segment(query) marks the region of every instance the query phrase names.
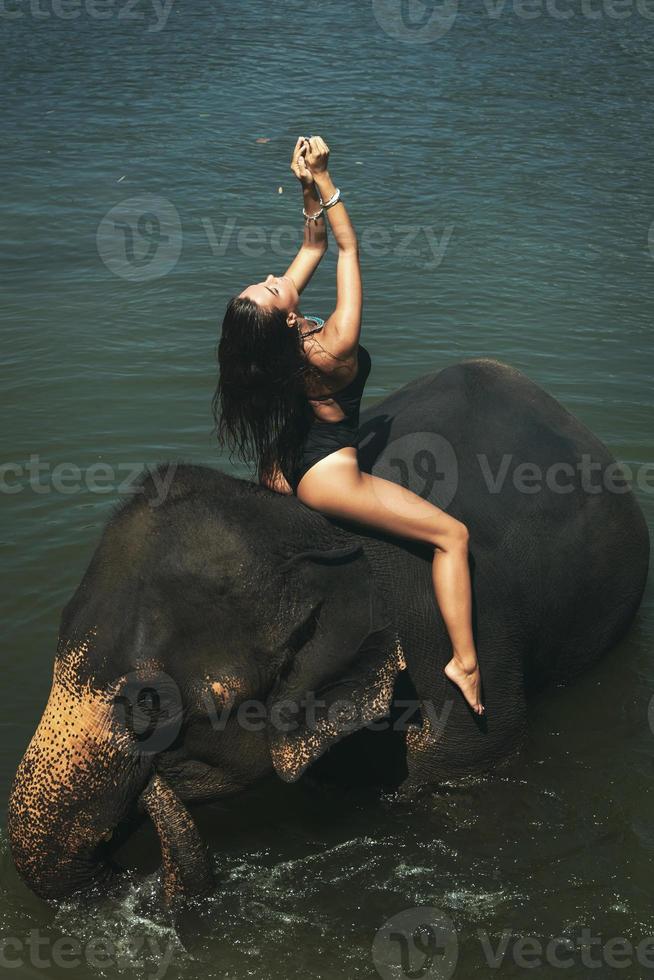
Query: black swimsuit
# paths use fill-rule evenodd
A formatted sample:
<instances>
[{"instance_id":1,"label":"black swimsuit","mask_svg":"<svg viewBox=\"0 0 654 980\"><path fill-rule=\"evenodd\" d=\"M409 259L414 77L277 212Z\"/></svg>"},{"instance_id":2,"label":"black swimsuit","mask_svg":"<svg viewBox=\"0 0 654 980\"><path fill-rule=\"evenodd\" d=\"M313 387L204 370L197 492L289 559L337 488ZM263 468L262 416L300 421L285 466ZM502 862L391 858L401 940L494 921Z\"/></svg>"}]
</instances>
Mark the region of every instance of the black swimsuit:
<instances>
[{"instance_id":1,"label":"black swimsuit","mask_svg":"<svg viewBox=\"0 0 654 980\"><path fill-rule=\"evenodd\" d=\"M334 400L346 415L343 419L336 421L328 421L314 418L304 443L301 464L298 470L289 481L295 494L301 479L310 468L321 459L342 448L357 445L359 421L359 408L365 384L371 369L371 362L369 351L359 343L358 348L358 369L354 379L343 388L329 394L318 396L311 396L311 401Z\"/></svg>"}]
</instances>

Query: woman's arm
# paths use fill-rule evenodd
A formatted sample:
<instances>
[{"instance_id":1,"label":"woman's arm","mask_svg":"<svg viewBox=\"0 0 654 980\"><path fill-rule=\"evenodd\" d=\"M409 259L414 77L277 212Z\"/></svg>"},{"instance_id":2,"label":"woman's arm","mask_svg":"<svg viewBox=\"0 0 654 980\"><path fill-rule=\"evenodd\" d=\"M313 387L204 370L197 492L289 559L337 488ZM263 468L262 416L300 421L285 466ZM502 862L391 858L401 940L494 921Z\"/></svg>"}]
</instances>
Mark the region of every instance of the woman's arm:
<instances>
[{"instance_id":1,"label":"woman's arm","mask_svg":"<svg viewBox=\"0 0 654 980\"><path fill-rule=\"evenodd\" d=\"M341 199L326 211L333 235L338 247L337 276L337 301L335 310L326 322L321 334L333 353L340 357L351 355L359 344L363 299L357 236ZM311 137L306 162L313 175L314 182L324 203L332 197L336 190L327 168L329 149L326 143L319 137Z\"/></svg>"},{"instance_id":2,"label":"woman's arm","mask_svg":"<svg viewBox=\"0 0 654 980\"><path fill-rule=\"evenodd\" d=\"M326 225L323 215L316 220L305 220L304 240L295 258L284 274L292 279L300 294L309 282L328 247ZM309 144L303 137L299 137L294 150L290 168L301 183L303 191L304 209L309 216L320 211L320 201L311 173L306 164L305 155Z\"/></svg>"}]
</instances>

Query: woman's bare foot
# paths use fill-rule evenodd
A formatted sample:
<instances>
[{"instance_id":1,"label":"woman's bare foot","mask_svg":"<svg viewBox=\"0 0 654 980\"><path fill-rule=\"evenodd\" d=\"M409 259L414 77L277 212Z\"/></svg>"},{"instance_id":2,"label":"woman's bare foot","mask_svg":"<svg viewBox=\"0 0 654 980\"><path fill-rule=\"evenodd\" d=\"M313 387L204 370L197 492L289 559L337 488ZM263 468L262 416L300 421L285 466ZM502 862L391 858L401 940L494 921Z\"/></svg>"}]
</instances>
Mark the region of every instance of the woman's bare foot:
<instances>
[{"instance_id":1,"label":"woman's bare foot","mask_svg":"<svg viewBox=\"0 0 654 980\"><path fill-rule=\"evenodd\" d=\"M480 702L481 692L481 678L478 664L475 659L473 667L464 666L462 662L454 657L444 666L444 672L448 678L460 688L464 697L474 712L480 715L486 710Z\"/></svg>"}]
</instances>

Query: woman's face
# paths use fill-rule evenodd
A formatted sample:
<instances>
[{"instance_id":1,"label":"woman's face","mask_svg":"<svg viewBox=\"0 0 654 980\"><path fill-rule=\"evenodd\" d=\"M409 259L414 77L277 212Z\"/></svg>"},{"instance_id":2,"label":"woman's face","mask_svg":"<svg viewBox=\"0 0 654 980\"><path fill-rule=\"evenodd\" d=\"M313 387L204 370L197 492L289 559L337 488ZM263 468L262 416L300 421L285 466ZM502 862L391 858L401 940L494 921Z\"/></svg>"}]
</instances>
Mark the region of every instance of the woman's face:
<instances>
[{"instance_id":1,"label":"woman's face","mask_svg":"<svg viewBox=\"0 0 654 980\"><path fill-rule=\"evenodd\" d=\"M297 308L299 300L299 294L292 279L287 276L277 277L269 274L264 281L251 285L242 292L238 297L250 299L263 308L272 308L282 310L288 313L293 311L297 312Z\"/></svg>"}]
</instances>

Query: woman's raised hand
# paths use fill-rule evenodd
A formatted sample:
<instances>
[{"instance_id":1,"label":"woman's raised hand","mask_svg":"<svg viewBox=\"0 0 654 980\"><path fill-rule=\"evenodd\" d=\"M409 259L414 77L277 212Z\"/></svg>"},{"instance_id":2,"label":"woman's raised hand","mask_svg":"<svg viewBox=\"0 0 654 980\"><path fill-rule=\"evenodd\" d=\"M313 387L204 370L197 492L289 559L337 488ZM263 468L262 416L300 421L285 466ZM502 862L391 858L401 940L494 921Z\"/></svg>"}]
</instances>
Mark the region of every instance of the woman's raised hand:
<instances>
[{"instance_id":1,"label":"woman's raised hand","mask_svg":"<svg viewBox=\"0 0 654 980\"><path fill-rule=\"evenodd\" d=\"M307 141L307 149L305 155L306 164L313 175L321 174L326 172L330 153L329 148L325 141L319 136L312 136Z\"/></svg>"},{"instance_id":2,"label":"woman's raised hand","mask_svg":"<svg viewBox=\"0 0 654 980\"><path fill-rule=\"evenodd\" d=\"M307 165L305 156L309 146L308 141L305 137L299 136L293 152L290 168L301 183L304 188L313 184L313 176Z\"/></svg>"}]
</instances>

